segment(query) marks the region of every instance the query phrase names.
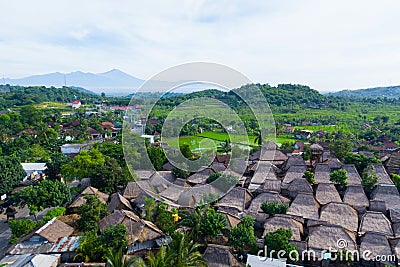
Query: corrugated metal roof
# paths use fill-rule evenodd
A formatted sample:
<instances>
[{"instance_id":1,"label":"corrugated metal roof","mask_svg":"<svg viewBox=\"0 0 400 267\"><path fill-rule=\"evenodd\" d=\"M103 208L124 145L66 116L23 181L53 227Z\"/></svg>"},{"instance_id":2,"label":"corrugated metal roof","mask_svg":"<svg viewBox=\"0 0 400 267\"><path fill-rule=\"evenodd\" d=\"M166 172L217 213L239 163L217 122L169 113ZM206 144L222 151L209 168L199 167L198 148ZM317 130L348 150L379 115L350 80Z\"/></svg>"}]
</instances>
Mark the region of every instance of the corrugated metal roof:
<instances>
[{"instance_id":1,"label":"corrugated metal roof","mask_svg":"<svg viewBox=\"0 0 400 267\"><path fill-rule=\"evenodd\" d=\"M55 243L50 252L54 253L65 252L73 251L77 249L79 247L80 243L81 236L72 236L70 237L63 237L59 238L57 242Z\"/></svg>"}]
</instances>

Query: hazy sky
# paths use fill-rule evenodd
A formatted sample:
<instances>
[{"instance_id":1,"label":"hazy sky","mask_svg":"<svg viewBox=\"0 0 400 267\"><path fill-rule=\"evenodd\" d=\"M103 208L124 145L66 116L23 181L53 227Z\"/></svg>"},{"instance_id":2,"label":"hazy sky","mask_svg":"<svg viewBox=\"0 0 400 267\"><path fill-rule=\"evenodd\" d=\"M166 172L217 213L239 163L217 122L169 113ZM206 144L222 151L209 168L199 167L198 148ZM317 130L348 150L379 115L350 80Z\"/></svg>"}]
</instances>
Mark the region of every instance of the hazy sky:
<instances>
[{"instance_id":1,"label":"hazy sky","mask_svg":"<svg viewBox=\"0 0 400 267\"><path fill-rule=\"evenodd\" d=\"M400 85L400 1L337 0L333 1L233 1L170 0L148 1L109 1L95 0L63 1L45 0L7 1L3 0L1 4L0 29L0 75L11 78L51 72L69 72L79 70L86 72L104 72L115 67L139 78L146 79L166 68L180 63L194 61L210 61L228 65L242 72L255 82L275 84L280 83L301 83L322 91L350 88L350 89L389 85Z\"/></svg>"}]
</instances>

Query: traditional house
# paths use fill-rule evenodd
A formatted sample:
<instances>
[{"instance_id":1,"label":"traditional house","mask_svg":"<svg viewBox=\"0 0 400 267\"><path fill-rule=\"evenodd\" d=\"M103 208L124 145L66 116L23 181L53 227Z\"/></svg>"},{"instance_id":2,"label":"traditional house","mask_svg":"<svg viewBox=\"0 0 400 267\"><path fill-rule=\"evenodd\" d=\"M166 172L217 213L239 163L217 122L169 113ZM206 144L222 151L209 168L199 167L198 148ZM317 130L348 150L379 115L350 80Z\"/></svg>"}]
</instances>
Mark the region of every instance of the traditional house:
<instances>
[{"instance_id":1,"label":"traditional house","mask_svg":"<svg viewBox=\"0 0 400 267\"><path fill-rule=\"evenodd\" d=\"M196 172L192 175L187 178L187 181L192 184L205 184L205 183L207 179L211 174L216 173L210 168L204 168L204 169L198 172Z\"/></svg>"},{"instance_id":2,"label":"traditional house","mask_svg":"<svg viewBox=\"0 0 400 267\"><path fill-rule=\"evenodd\" d=\"M234 187L220 199L216 205L219 209L223 210L235 215L238 215L238 213L242 212L246 209L247 209L250 204L252 199L252 195L249 190L241 187Z\"/></svg>"},{"instance_id":3,"label":"traditional house","mask_svg":"<svg viewBox=\"0 0 400 267\"><path fill-rule=\"evenodd\" d=\"M320 224L315 226L309 227L309 234L307 238L308 249L316 252L316 258L322 258L321 253L335 249L342 249L342 247L338 247L338 240L344 240L343 243L347 244L346 249L350 251L357 250L356 237L355 233L354 233L339 226L327 225Z\"/></svg>"},{"instance_id":4,"label":"traditional house","mask_svg":"<svg viewBox=\"0 0 400 267\"><path fill-rule=\"evenodd\" d=\"M383 213L379 212L368 211L362 216L359 228L359 233L362 234L367 233L365 232L370 232L383 234L389 237L393 237L393 232L392 228L391 223L389 220Z\"/></svg>"},{"instance_id":5,"label":"traditional house","mask_svg":"<svg viewBox=\"0 0 400 267\"><path fill-rule=\"evenodd\" d=\"M49 221L40 228L33 233L35 234L30 237L30 241L35 242L46 242L55 243L59 238L64 237L68 237L73 233L74 229L74 228L61 221L56 218L53 218L53 219Z\"/></svg>"},{"instance_id":6,"label":"traditional house","mask_svg":"<svg viewBox=\"0 0 400 267\"><path fill-rule=\"evenodd\" d=\"M229 247L218 245L212 244L208 244L203 256L207 263L209 267L242 267L243 265L239 263L231 252Z\"/></svg>"},{"instance_id":7,"label":"traditional house","mask_svg":"<svg viewBox=\"0 0 400 267\"><path fill-rule=\"evenodd\" d=\"M342 202L342 201L338 192L336 189L335 185L330 183L329 184L325 183L319 183L317 187L315 195L316 200L317 200L320 205L325 205L332 202Z\"/></svg>"},{"instance_id":8,"label":"traditional house","mask_svg":"<svg viewBox=\"0 0 400 267\"><path fill-rule=\"evenodd\" d=\"M89 186L88 186L78 195L68 207L69 214L70 213L77 213L80 206L84 204L86 201L85 196L89 195L93 195L97 196L102 203L106 204L106 203L108 199L109 195L101 192L96 188Z\"/></svg>"},{"instance_id":9,"label":"traditional house","mask_svg":"<svg viewBox=\"0 0 400 267\"><path fill-rule=\"evenodd\" d=\"M282 182L282 186L288 185L289 184L294 180L298 178L302 178L304 174L306 171L306 166L304 165L291 165L287 171L284 178Z\"/></svg>"},{"instance_id":10,"label":"traditional house","mask_svg":"<svg viewBox=\"0 0 400 267\"><path fill-rule=\"evenodd\" d=\"M391 264L390 265L394 264L394 261L387 261L388 257L393 254L388 240L384 234L374 233L368 232L361 238L360 247L360 255L364 256L363 260L373 261L377 257L382 257L383 261L382 259L381 263Z\"/></svg>"},{"instance_id":11,"label":"traditional house","mask_svg":"<svg viewBox=\"0 0 400 267\"><path fill-rule=\"evenodd\" d=\"M116 210L122 210L120 209L129 210L133 210L131 205L128 199L127 199L118 193L114 193L111 197L110 201L107 207L108 212L112 212Z\"/></svg>"},{"instance_id":12,"label":"traditional house","mask_svg":"<svg viewBox=\"0 0 400 267\"><path fill-rule=\"evenodd\" d=\"M249 190L254 190L258 189L261 185L265 183L266 180L277 180L277 177L274 170L276 167L272 164L268 162L260 161L255 165L257 165L252 178L251 179L249 187Z\"/></svg>"},{"instance_id":13,"label":"traditional house","mask_svg":"<svg viewBox=\"0 0 400 267\"><path fill-rule=\"evenodd\" d=\"M299 193L296 197L293 202L292 202L288 211L287 214L290 214L298 216L307 219L313 219L318 220L319 216L318 212L319 206L317 202L315 200L312 194Z\"/></svg>"},{"instance_id":14,"label":"traditional house","mask_svg":"<svg viewBox=\"0 0 400 267\"><path fill-rule=\"evenodd\" d=\"M113 213L103 218L99 223L99 228L101 232L113 225L122 224L126 226L128 232L127 237L129 245L128 252L130 254L140 250L146 249L150 249L154 247L157 247L165 241L165 236L161 230L151 222L141 219L131 211L123 210L118 210Z\"/></svg>"},{"instance_id":15,"label":"traditional house","mask_svg":"<svg viewBox=\"0 0 400 267\"><path fill-rule=\"evenodd\" d=\"M283 214L277 214L267 219L264 226L264 229L263 238L267 233L274 232L280 228L290 229L292 232L292 238L290 239L294 240L301 241L301 238L304 232L303 226L304 220L291 215Z\"/></svg>"},{"instance_id":16,"label":"traditional house","mask_svg":"<svg viewBox=\"0 0 400 267\"><path fill-rule=\"evenodd\" d=\"M282 186L282 194L286 196L288 196L293 199L296 198L297 194L302 193L307 193L312 194L313 192L313 190L311 186L308 181L304 178L296 178L289 184L284 184L284 186Z\"/></svg>"},{"instance_id":17,"label":"traditional house","mask_svg":"<svg viewBox=\"0 0 400 267\"><path fill-rule=\"evenodd\" d=\"M129 182L126 187L124 191L123 195L126 199L131 200L137 198L144 190L152 192L152 188L148 181L140 181L142 180L138 181Z\"/></svg>"},{"instance_id":18,"label":"traditional house","mask_svg":"<svg viewBox=\"0 0 400 267\"><path fill-rule=\"evenodd\" d=\"M348 176L347 180L347 184L350 185L361 185L361 181L362 181L360 176L357 170L353 164L346 164L342 166L342 170L343 169L347 171L347 176Z\"/></svg>"},{"instance_id":19,"label":"traditional house","mask_svg":"<svg viewBox=\"0 0 400 267\"><path fill-rule=\"evenodd\" d=\"M383 184L379 184L373 191L371 195L371 202L373 201L377 202L381 202L383 207L383 211L385 211L391 208L394 209L400 209L400 195L395 185Z\"/></svg>"},{"instance_id":20,"label":"traditional house","mask_svg":"<svg viewBox=\"0 0 400 267\"><path fill-rule=\"evenodd\" d=\"M358 228L358 215L356 210L349 205L344 203L337 203L333 202L326 205L321 208L320 221L323 221L333 225L341 226L342 227L353 232L357 232Z\"/></svg>"},{"instance_id":21,"label":"traditional house","mask_svg":"<svg viewBox=\"0 0 400 267\"><path fill-rule=\"evenodd\" d=\"M282 196L276 192L266 192L260 194L252 200L252 201L248 209L248 212L253 213L251 214L263 213L261 206L264 202L277 202L283 204L289 204L290 200Z\"/></svg>"},{"instance_id":22,"label":"traditional house","mask_svg":"<svg viewBox=\"0 0 400 267\"><path fill-rule=\"evenodd\" d=\"M193 187L189 188L181 193L179 196L177 203L178 205L188 207L194 207L197 203L198 205L201 201L205 201L208 197L214 199L218 197L221 193L220 191L213 186L209 184L205 184L207 185L197 185Z\"/></svg>"},{"instance_id":23,"label":"traditional house","mask_svg":"<svg viewBox=\"0 0 400 267\"><path fill-rule=\"evenodd\" d=\"M223 214L225 218L227 223L226 228L226 229L230 229L236 227L241 221L241 219L237 216L236 216L229 212L226 212L222 210L218 210L219 213Z\"/></svg>"},{"instance_id":24,"label":"traditional house","mask_svg":"<svg viewBox=\"0 0 400 267\"><path fill-rule=\"evenodd\" d=\"M304 160L301 156L290 156L286 162L284 164L282 168L283 170L287 170L292 166L302 166L306 167L306 164Z\"/></svg>"},{"instance_id":25,"label":"traditional house","mask_svg":"<svg viewBox=\"0 0 400 267\"><path fill-rule=\"evenodd\" d=\"M393 184L393 183L391 179L386 171L384 167L381 163L375 163L377 164L373 164L375 172L378 177L378 183L381 184Z\"/></svg>"},{"instance_id":26,"label":"traditional house","mask_svg":"<svg viewBox=\"0 0 400 267\"><path fill-rule=\"evenodd\" d=\"M332 183L330 180L330 173L331 169L329 165L327 164L317 164L315 169L315 173L314 177L315 181L315 184L324 183Z\"/></svg>"},{"instance_id":27,"label":"traditional house","mask_svg":"<svg viewBox=\"0 0 400 267\"><path fill-rule=\"evenodd\" d=\"M343 201L343 202L348 204L354 208L360 213L364 213L369 206L369 201L364 191L362 186L348 186L344 194Z\"/></svg>"}]
</instances>

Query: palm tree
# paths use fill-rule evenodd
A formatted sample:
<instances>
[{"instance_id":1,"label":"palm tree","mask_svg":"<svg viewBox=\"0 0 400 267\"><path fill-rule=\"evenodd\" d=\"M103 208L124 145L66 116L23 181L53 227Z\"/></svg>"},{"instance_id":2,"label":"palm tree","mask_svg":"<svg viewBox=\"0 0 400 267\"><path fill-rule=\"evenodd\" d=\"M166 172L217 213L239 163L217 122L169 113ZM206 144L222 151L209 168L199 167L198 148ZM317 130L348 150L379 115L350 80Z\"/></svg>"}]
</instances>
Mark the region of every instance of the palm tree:
<instances>
[{"instance_id":1,"label":"palm tree","mask_svg":"<svg viewBox=\"0 0 400 267\"><path fill-rule=\"evenodd\" d=\"M262 134L260 129L258 129L254 142L256 143L260 146L262 145L264 140L262 138Z\"/></svg>"},{"instance_id":2,"label":"palm tree","mask_svg":"<svg viewBox=\"0 0 400 267\"><path fill-rule=\"evenodd\" d=\"M227 154L228 153L231 151L231 144L230 139L226 139L222 144L221 149L223 152Z\"/></svg>"},{"instance_id":3,"label":"palm tree","mask_svg":"<svg viewBox=\"0 0 400 267\"><path fill-rule=\"evenodd\" d=\"M139 266L136 264L137 260L136 258L132 258L128 259L123 254L122 248L121 247L118 251L114 251L111 249L109 249L106 256L107 262L107 264L111 267L126 267ZM146 265L142 266L145 267L145 266Z\"/></svg>"},{"instance_id":4,"label":"palm tree","mask_svg":"<svg viewBox=\"0 0 400 267\"><path fill-rule=\"evenodd\" d=\"M207 266L206 262L201 254L198 250L199 244L194 244L193 240L189 240L187 235L176 232L173 240L168 250L168 254L173 258L173 266L180 267L205 267Z\"/></svg>"},{"instance_id":5,"label":"palm tree","mask_svg":"<svg viewBox=\"0 0 400 267\"><path fill-rule=\"evenodd\" d=\"M155 256L153 253L149 252L147 256L148 264L147 266L150 267L168 267L173 266L171 263L171 254L169 254L166 247L164 246L162 246L159 250Z\"/></svg>"}]
</instances>

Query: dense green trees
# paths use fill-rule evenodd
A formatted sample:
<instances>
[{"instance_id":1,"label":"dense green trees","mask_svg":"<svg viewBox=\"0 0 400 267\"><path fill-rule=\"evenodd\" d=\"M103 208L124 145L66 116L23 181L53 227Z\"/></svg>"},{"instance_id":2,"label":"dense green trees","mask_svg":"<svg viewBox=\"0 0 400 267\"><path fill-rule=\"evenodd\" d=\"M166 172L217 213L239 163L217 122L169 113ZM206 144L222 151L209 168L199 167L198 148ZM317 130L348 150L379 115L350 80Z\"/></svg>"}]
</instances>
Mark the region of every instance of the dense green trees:
<instances>
[{"instance_id":1,"label":"dense green trees","mask_svg":"<svg viewBox=\"0 0 400 267\"><path fill-rule=\"evenodd\" d=\"M159 146L152 146L147 149L148 156L154 167L157 171L161 171L163 166L166 162L167 161L163 148Z\"/></svg>"},{"instance_id":2,"label":"dense green trees","mask_svg":"<svg viewBox=\"0 0 400 267\"><path fill-rule=\"evenodd\" d=\"M11 198L20 206L28 205L29 208L32 215L36 215L36 212L44 209L50 207L63 206L67 204L71 201L71 196L69 186L58 181L44 180L35 185L28 186L17 192Z\"/></svg>"},{"instance_id":3,"label":"dense green trees","mask_svg":"<svg viewBox=\"0 0 400 267\"><path fill-rule=\"evenodd\" d=\"M371 163L378 163L381 161L380 160L374 157L368 157L362 154L348 153L346 153L344 157L344 163L349 164L354 164L357 169L359 173L363 173L364 169Z\"/></svg>"},{"instance_id":4,"label":"dense green trees","mask_svg":"<svg viewBox=\"0 0 400 267\"><path fill-rule=\"evenodd\" d=\"M264 245L267 246L267 253L268 253L267 257L271 257L276 258L279 252L283 250L283 255L281 254L278 256L281 258L288 258L292 259L298 256L297 249L296 245L289 243L292 237L292 231L289 229L280 228L274 232L267 233L264 238Z\"/></svg>"},{"instance_id":5,"label":"dense green trees","mask_svg":"<svg viewBox=\"0 0 400 267\"><path fill-rule=\"evenodd\" d=\"M306 171L303 176L303 178L305 178L312 186L315 182L314 173L310 171Z\"/></svg>"},{"instance_id":6,"label":"dense green trees","mask_svg":"<svg viewBox=\"0 0 400 267\"><path fill-rule=\"evenodd\" d=\"M0 195L6 194L6 193L10 192L13 188L14 187L19 184L26 175L26 174L22 166L17 158L5 157L0 157Z\"/></svg>"},{"instance_id":7,"label":"dense green trees","mask_svg":"<svg viewBox=\"0 0 400 267\"><path fill-rule=\"evenodd\" d=\"M86 195L85 198L85 203L79 207L78 215L79 213L80 217L77 221L78 229L81 231L88 232L93 231L97 232L98 228L98 222L109 213L105 204L101 202L97 196L93 195Z\"/></svg>"},{"instance_id":8,"label":"dense green trees","mask_svg":"<svg viewBox=\"0 0 400 267\"><path fill-rule=\"evenodd\" d=\"M342 186L347 186L347 180L348 178L347 171L343 169L339 169L341 170L336 170L330 173L330 181L334 182L335 183L340 184Z\"/></svg>"},{"instance_id":9,"label":"dense green trees","mask_svg":"<svg viewBox=\"0 0 400 267\"><path fill-rule=\"evenodd\" d=\"M62 166L70 162L71 158L67 156L62 153L54 153L46 163L47 168L45 171L47 178L48 179L53 180L57 180L61 181L61 172Z\"/></svg>"},{"instance_id":10,"label":"dense green trees","mask_svg":"<svg viewBox=\"0 0 400 267\"><path fill-rule=\"evenodd\" d=\"M378 177L375 171L375 169L373 165L368 165L364 170L363 174L362 175L362 184L364 187L365 192L369 195L378 183Z\"/></svg>"},{"instance_id":11,"label":"dense green trees","mask_svg":"<svg viewBox=\"0 0 400 267\"><path fill-rule=\"evenodd\" d=\"M255 248L257 245L257 240L254 234L254 225L255 221L253 217L248 216L244 216L239 224L235 227L230 230L229 237L229 243L233 248L241 251L242 252L247 249L247 250Z\"/></svg>"}]
</instances>

